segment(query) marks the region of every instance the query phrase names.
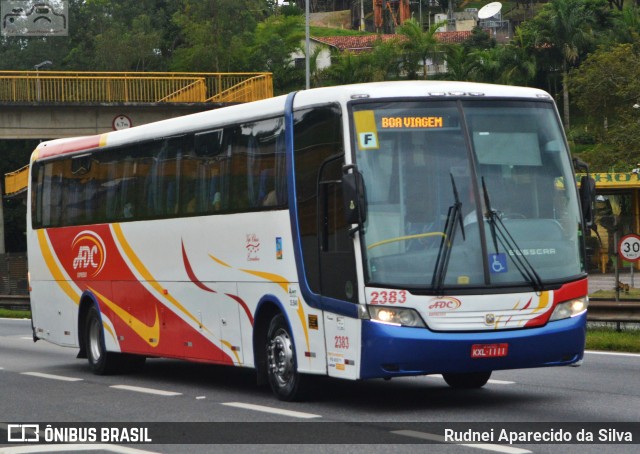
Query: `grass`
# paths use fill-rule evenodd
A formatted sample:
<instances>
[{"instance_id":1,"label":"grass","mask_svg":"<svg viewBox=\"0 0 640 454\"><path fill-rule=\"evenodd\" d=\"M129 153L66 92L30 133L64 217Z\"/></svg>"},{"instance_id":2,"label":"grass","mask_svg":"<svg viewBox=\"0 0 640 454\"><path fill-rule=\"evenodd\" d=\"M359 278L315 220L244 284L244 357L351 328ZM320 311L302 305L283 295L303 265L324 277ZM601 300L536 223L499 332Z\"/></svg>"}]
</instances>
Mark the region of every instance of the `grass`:
<instances>
[{"instance_id":1,"label":"grass","mask_svg":"<svg viewBox=\"0 0 640 454\"><path fill-rule=\"evenodd\" d=\"M615 300L616 293L614 289L609 290L599 290L595 292L589 294L589 297L594 298L599 298L609 300ZM630 288L628 292L620 290L619 295L620 299L640 299L640 289L634 288Z\"/></svg>"},{"instance_id":2,"label":"grass","mask_svg":"<svg viewBox=\"0 0 640 454\"><path fill-rule=\"evenodd\" d=\"M604 328L588 328L586 346L587 350L595 350L608 351L623 352L640 353L640 330L628 330L619 332L614 329Z\"/></svg>"},{"instance_id":3,"label":"grass","mask_svg":"<svg viewBox=\"0 0 640 454\"><path fill-rule=\"evenodd\" d=\"M602 328L588 328L586 346L587 350L596 350L622 352L640 353L640 330L627 330L618 332L614 329ZM20 319L30 318L30 311L1 309L0 307L0 318L22 318Z\"/></svg>"},{"instance_id":4,"label":"grass","mask_svg":"<svg viewBox=\"0 0 640 454\"><path fill-rule=\"evenodd\" d=\"M15 310L0 308L0 318L10 318L27 319L31 319L31 312L28 310Z\"/></svg>"}]
</instances>

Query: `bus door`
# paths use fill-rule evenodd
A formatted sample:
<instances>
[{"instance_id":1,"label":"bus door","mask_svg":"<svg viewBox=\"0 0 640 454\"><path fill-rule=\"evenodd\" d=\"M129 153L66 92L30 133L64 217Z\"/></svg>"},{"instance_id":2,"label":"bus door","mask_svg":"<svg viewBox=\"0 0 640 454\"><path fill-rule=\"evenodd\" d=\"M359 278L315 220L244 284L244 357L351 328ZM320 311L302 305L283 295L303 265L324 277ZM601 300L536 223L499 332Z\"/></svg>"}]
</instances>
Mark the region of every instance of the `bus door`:
<instances>
[{"instance_id":1,"label":"bus door","mask_svg":"<svg viewBox=\"0 0 640 454\"><path fill-rule=\"evenodd\" d=\"M356 277L356 267L352 240L349 234L350 225L346 223L344 209L342 183L341 179L342 175L343 155L339 154L329 158L322 163L319 173L318 192L318 219L320 267L320 288L323 296L351 302L355 301Z\"/></svg>"},{"instance_id":2,"label":"bus door","mask_svg":"<svg viewBox=\"0 0 640 454\"><path fill-rule=\"evenodd\" d=\"M320 287L323 298L331 298L357 304L357 280L353 241L349 233L350 226L346 221L344 210L342 176L343 156L340 154L324 162L319 172L318 203L320 282ZM325 341L327 350L328 372L329 376L354 379L358 378L360 343L360 326L357 319L334 313L325 306Z\"/></svg>"}]
</instances>

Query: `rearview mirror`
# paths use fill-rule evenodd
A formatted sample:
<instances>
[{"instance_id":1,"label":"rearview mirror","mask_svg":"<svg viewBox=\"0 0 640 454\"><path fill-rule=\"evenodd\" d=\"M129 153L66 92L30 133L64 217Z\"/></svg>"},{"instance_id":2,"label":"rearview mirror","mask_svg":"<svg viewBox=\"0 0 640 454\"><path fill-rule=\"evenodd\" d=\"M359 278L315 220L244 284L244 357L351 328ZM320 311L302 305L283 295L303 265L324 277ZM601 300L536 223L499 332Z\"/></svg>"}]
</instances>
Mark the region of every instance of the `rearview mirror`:
<instances>
[{"instance_id":1,"label":"rearview mirror","mask_svg":"<svg viewBox=\"0 0 640 454\"><path fill-rule=\"evenodd\" d=\"M358 224L360 227L366 220L366 192L363 177L354 164L343 166L343 173L342 182L345 207L345 219L348 224Z\"/></svg>"}]
</instances>

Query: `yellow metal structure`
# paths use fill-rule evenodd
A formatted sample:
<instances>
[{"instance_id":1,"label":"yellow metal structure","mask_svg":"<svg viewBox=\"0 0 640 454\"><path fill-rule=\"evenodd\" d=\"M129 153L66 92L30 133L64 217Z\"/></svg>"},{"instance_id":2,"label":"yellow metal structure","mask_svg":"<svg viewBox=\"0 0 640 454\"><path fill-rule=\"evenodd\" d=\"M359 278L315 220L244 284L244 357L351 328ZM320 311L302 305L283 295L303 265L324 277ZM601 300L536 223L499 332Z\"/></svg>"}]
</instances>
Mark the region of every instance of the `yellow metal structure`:
<instances>
[{"instance_id":1,"label":"yellow metal structure","mask_svg":"<svg viewBox=\"0 0 640 454\"><path fill-rule=\"evenodd\" d=\"M247 102L273 97L273 85L271 73L207 73L91 72L29 71L0 71L0 103L154 103L158 102L185 103L218 102L216 103Z\"/></svg>"},{"instance_id":2,"label":"yellow metal structure","mask_svg":"<svg viewBox=\"0 0 640 454\"><path fill-rule=\"evenodd\" d=\"M5 175L5 194L9 196L17 194L27 189L28 181L29 166L27 165L16 171L6 174Z\"/></svg>"},{"instance_id":3,"label":"yellow metal structure","mask_svg":"<svg viewBox=\"0 0 640 454\"><path fill-rule=\"evenodd\" d=\"M78 72L38 71L0 71L0 103L174 103L228 103L249 102L273 97L273 83L271 73L168 73ZM28 181L28 165L19 170L5 175L5 195L15 195L26 189Z\"/></svg>"}]
</instances>

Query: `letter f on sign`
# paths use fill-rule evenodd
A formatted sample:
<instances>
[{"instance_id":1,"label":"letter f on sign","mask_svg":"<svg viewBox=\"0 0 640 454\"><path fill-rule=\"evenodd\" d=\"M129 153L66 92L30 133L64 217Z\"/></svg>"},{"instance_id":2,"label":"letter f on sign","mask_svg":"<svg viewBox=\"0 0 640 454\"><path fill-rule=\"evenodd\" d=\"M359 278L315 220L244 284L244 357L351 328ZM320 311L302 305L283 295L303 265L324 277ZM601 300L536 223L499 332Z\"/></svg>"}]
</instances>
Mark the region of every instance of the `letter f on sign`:
<instances>
[{"instance_id":1,"label":"letter f on sign","mask_svg":"<svg viewBox=\"0 0 640 454\"><path fill-rule=\"evenodd\" d=\"M375 132L364 132L359 134L359 145L360 149L377 149L378 145L377 136Z\"/></svg>"}]
</instances>

